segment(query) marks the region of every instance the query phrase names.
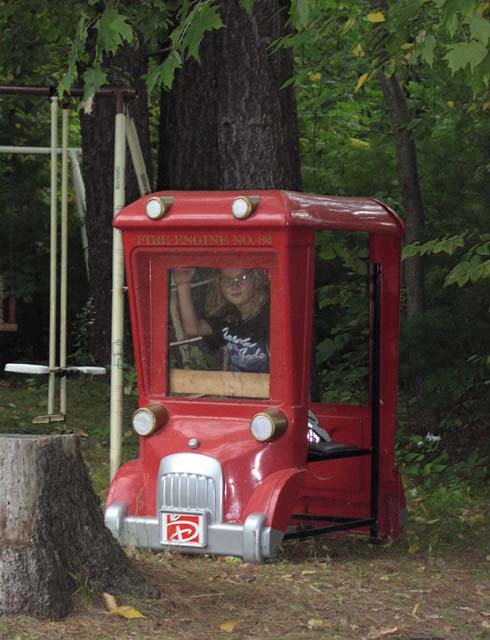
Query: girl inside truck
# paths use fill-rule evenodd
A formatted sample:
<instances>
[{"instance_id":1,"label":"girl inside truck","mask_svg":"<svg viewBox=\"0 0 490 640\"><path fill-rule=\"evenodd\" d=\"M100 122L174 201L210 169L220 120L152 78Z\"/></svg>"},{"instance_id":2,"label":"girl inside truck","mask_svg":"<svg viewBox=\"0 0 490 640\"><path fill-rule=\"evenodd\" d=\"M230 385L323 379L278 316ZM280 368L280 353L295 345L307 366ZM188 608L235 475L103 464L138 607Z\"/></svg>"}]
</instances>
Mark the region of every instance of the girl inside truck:
<instances>
[{"instance_id":1,"label":"girl inside truck","mask_svg":"<svg viewBox=\"0 0 490 640\"><path fill-rule=\"evenodd\" d=\"M199 317L194 302L191 284L197 269L189 267L174 269L174 276L182 325L187 336L192 337L203 336L212 348L225 347L227 370L241 372L269 373L269 281L267 269L242 269L228 268L220 269L212 282L206 301L204 317Z\"/></svg>"}]
</instances>

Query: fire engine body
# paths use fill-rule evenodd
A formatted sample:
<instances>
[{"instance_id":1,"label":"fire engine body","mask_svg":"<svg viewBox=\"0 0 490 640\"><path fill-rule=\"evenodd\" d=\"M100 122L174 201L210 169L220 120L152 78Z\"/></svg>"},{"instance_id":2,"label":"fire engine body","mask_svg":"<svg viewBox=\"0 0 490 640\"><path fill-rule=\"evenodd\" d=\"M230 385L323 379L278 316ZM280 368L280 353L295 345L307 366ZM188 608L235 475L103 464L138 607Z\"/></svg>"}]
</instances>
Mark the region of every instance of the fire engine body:
<instances>
[{"instance_id":1,"label":"fire engine body","mask_svg":"<svg viewBox=\"0 0 490 640\"><path fill-rule=\"evenodd\" d=\"M273 557L284 539L333 530L359 531L378 539L398 535L404 502L400 478L393 463L397 387L401 221L386 205L370 199L335 198L280 191L247 192L169 192L147 195L122 210L114 220L123 237L138 384L141 429L138 458L121 466L110 486L105 515L106 524L123 544L159 550L173 548L187 552L234 555L255 563ZM332 404L310 401L310 374L312 361L315 233L322 230L361 231L369 236L369 401L363 405ZM175 270L190 267L205 274L227 268L262 270L270 282L270 366L267 373L239 372L192 364L181 355L182 349L194 348L198 341L177 335L173 322L179 314L174 278ZM308 423L311 415L332 439L313 443L307 439Z\"/></svg>"}]
</instances>

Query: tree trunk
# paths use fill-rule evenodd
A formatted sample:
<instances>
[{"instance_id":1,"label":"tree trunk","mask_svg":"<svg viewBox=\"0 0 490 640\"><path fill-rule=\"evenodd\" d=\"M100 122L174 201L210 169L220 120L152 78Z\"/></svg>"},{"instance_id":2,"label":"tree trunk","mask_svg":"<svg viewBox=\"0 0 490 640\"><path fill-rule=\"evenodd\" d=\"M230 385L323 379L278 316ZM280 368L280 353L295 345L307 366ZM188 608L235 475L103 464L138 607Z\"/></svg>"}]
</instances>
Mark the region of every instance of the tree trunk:
<instances>
[{"instance_id":1,"label":"tree trunk","mask_svg":"<svg viewBox=\"0 0 490 640\"><path fill-rule=\"evenodd\" d=\"M153 597L159 595L133 567L105 525L97 496L93 491L87 469L81 456L79 438L75 436L35 436L1 435L0 441L0 615L23 613L45 618L61 618L69 613L73 593L81 586L89 586L100 591L125 592Z\"/></svg>"},{"instance_id":2,"label":"tree trunk","mask_svg":"<svg viewBox=\"0 0 490 640\"><path fill-rule=\"evenodd\" d=\"M99 364L110 363L111 329L112 250L113 189L115 100L110 98L95 98L93 111L89 114L82 112L80 116L84 177L87 188L86 198L87 204L87 230L89 249L89 263L91 278L89 287L95 313L94 323L91 333L90 350ZM131 102L130 108L138 133L150 180L152 180L151 170L149 124L146 86L143 77L147 69L146 49L141 41L137 48L125 48L121 54L112 58L110 62L109 82L113 85L126 86L128 75L131 79L132 87L138 92L138 98ZM126 203L132 202L140 196L129 153L126 164Z\"/></svg>"},{"instance_id":3,"label":"tree trunk","mask_svg":"<svg viewBox=\"0 0 490 640\"><path fill-rule=\"evenodd\" d=\"M398 171L402 194L402 200L405 213L406 229L406 242L411 243L420 239L424 224L424 211L417 169L416 146L409 126L410 120L406 98L395 75L388 77L381 73L380 82L387 106L389 115L393 126L398 163ZM406 260L404 264L405 283L407 292L407 315L409 319L418 315L424 308L423 261L422 256L416 255Z\"/></svg>"},{"instance_id":4,"label":"tree trunk","mask_svg":"<svg viewBox=\"0 0 490 640\"><path fill-rule=\"evenodd\" d=\"M417 168L417 158L415 142L410 125L411 118L406 97L395 73L386 77L383 68L379 74L380 82L394 134L398 165L398 169L406 226L406 242L411 243L420 239L424 226L424 210ZM424 310L424 273L422 256L414 256L404 261L404 272L407 295L407 318L414 318ZM387 57L383 47L383 40L386 35L385 27L381 25L375 29L375 43L381 52L381 59ZM372 0L372 9L388 13L388 0Z\"/></svg>"},{"instance_id":5,"label":"tree trunk","mask_svg":"<svg viewBox=\"0 0 490 640\"><path fill-rule=\"evenodd\" d=\"M162 93L161 102L158 189L243 189L276 188L301 189L299 147L294 90L292 86L281 90L282 84L292 76L292 51L287 49L271 52L269 44L284 34L287 13L279 0L257 0L249 17L238 0L221 0L220 11L224 26L221 30L205 34L200 51L201 62L187 61L177 76L172 91Z\"/></svg>"}]
</instances>

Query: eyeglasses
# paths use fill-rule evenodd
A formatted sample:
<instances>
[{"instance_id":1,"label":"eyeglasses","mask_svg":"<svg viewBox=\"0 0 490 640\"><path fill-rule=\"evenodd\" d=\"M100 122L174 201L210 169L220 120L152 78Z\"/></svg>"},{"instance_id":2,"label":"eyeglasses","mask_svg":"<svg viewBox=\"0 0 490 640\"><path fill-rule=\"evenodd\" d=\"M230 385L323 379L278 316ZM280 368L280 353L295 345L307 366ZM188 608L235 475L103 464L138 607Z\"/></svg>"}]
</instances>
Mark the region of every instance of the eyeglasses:
<instances>
[{"instance_id":1,"label":"eyeglasses","mask_svg":"<svg viewBox=\"0 0 490 640\"><path fill-rule=\"evenodd\" d=\"M253 278L252 274L248 273L243 273L233 277L220 276L220 282L222 286L226 287L230 287L235 284L242 285L247 284L251 282Z\"/></svg>"}]
</instances>

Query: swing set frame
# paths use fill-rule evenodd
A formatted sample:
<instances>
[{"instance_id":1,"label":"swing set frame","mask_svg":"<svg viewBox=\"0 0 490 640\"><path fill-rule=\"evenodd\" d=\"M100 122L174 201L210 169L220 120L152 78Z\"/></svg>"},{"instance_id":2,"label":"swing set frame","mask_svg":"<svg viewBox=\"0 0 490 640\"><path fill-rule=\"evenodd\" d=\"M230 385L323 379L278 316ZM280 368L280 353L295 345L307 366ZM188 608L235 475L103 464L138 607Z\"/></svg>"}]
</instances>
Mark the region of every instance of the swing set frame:
<instances>
[{"instance_id":1,"label":"swing set frame","mask_svg":"<svg viewBox=\"0 0 490 640\"><path fill-rule=\"evenodd\" d=\"M54 90L48 87L0 86L0 95L6 95L49 98L51 114L50 148L34 148L2 147L0 152L11 153L49 153L51 161L50 184L50 293L49 316L49 347L48 366L14 363L6 364L5 370L12 373L39 374L48 374L48 415L36 417L33 422L47 423L64 421L66 417L66 378L68 373L75 372L96 375L106 373L104 367L67 367L66 340L67 280L68 262L67 240L68 236L68 158L71 157L78 211L82 215L85 211L85 194L80 170L76 157L77 150L68 147L69 98L83 98L83 90L75 88L62 101L62 137L61 150L58 146L58 121L59 99ZM123 404L124 342L124 261L121 234L118 229L113 229L112 294L111 351L110 464L110 478L114 476L121 463ZM141 196L149 193L151 189L135 125L128 109L128 101L137 97L134 90L121 87L104 87L96 92L95 97L115 100L115 122L113 216L125 206L125 191L126 145L128 145ZM59 291L58 286L58 166L57 156L61 152L61 189ZM86 236L82 236L84 252L88 274L88 248ZM59 378L59 411L55 409L56 382Z\"/></svg>"}]
</instances>

